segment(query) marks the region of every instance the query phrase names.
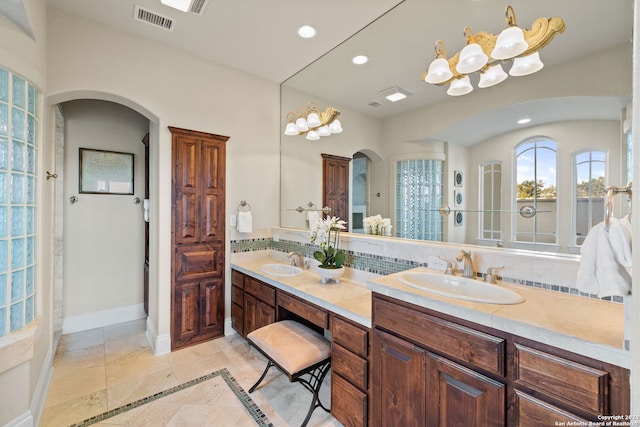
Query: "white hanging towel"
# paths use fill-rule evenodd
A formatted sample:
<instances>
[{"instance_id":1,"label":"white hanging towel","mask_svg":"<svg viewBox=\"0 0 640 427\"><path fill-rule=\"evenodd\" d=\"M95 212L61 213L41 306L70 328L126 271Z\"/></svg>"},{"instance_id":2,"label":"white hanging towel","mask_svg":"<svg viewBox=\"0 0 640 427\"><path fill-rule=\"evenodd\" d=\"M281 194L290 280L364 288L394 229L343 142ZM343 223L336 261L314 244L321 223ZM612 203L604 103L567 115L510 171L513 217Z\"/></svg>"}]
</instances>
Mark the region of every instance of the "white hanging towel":
<instances>
[{"instance_id":1,"label":"white hanging towel","mask_svg":"<svg viewBox=\"0 0 640 427\"><path fill-rule=\"evenodd\" d=\"M252 214L250 210L247 211L239 211L237 215L237 231L241 233L252 233Z\"/></svg>"},{"instance_id":2,"label":"white hanging towel","mask_svg":"<svg viewBox=\"0 0 640 427\"><path fill-rule=\"evenodd\" d=\"M309 229L313 229L317 223L321 220L320 212L318 211L311 211L311 210L307 212L307 217L308 225Z\"/></svg>"},{"instance_id":3,"label":"white hanging towel","mask_svg":"<svg viewBox=\"0 0 640 427\"><path fill-rule=\"evenodd\" d=\"M620 221L612 217L608 231L603 222L593 227L589 232L581 248L581 260L577 275L577 286L580 291L596 295L600 298L612 296L624 296L628 294L631 288L631 276L625 265L620 262L625 256L626 247L630 248L631 242L626 240L626 233L623 228L611 234L611 230L617 227L625 227L617 223Z\"/></svg>"}]
</instances>

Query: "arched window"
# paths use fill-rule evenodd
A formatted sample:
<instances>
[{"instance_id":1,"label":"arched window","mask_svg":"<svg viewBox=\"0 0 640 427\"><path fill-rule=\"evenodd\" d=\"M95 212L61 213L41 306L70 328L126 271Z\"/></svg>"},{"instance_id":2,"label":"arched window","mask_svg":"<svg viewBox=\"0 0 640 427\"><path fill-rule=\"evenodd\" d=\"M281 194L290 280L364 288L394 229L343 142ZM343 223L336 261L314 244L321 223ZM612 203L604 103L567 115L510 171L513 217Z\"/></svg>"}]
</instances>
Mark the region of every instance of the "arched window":
<instances>
[{"instance_id":1,"label":"arched window","mask_svg":"<svg viewBox=\"0 0 640 427\"><path fill-rule=\"evenodd\" d=\"M574 154L574 181L575 185L574 190L574 223L573 244L580 245L582 244L588 232L593 226L602 221L604 214L604 209L606 158L606 153L602 151L587 151Z\"/></svg>"},{"instance_id":2,"label":"arched window","mask_svg":"<svg viewBox=\"0 0 640 427\"><path fill-rule=\"evenodd\" d=\"M17 330L32 322L36 315L36 285L35 281L36 251L35 245L36 239L36 175L38 112L38 93L30 83L4 69L0 69L0 337Z\"/></svg>"},{"instance_id":3,"label":"arched window","mask_svg":"<svg viewBox=\"0 0 640 427\"><path fill-rule=\"evenodd\" d=\"M398 160L396 164L395 185L395 230L396 236L404 238L437 241L443 241L442 216L439 211L443 201L443 160L429 159L412 159L408 160Z\"/></svg>"},{"instance_id":4,"label":"arched window","mask_svg":"<svg viewBox=\"0 0 640 427\"><path fill-rule=\"evenodd\" d=\"M557 188L557 143L549 138L541 137L534 137L524 141L515 147L516 211L531 206L537 211L536 215L530 218L526 218L519 215L513 215L514 221L514 241L538 244L557 244L557 202L556 198Z\"/></svg>"},{"instance_id":5,"label":"arched window","mask_svg":"<svg viewBox=\"0 0 640 427\"><path fill-rule=\"evenodd\" d=\"M499 241L503 240L502 239L501 208L502 210L501 196L502 162L498 161L491 161L480 165L480 193L479 197L480 203L480 209L479 218L480 224L479 228L480 232L478 238Z\"/></svg>"}]
</instances>

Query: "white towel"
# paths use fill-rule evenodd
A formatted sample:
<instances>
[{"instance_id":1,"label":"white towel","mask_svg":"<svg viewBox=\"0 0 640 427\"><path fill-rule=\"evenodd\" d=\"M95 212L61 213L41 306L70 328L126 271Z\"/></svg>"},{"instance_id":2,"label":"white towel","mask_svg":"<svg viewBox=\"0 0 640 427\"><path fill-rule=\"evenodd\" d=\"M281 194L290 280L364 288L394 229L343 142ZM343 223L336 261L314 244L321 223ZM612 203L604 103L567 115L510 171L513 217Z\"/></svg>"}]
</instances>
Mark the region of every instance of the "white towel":
<instances>
[{"instance_id":1,"label":"white towel","mask_svg":"<svg viewBox=\"0 0 640 427\"><path fill-rule=\"evenodd\" d=\"M307 213L307 217L308 225L309 229L313 229L317 223L321 220L320 212L318 211L308 211Z\"/></svg>"},{"instance_id":2,"label":"white towel","mask_svg":"<svg viewBox=\"0 0 640 427\"><path fill-rule=\"evenodd\" d=\"M627 269L627 270L631 275L632 261L632 236L631 225L628 215L611 224L609 231L609 238L614 255L615 258L618 263Z\"/></svg>"},{"instance_id":3,"label":"white towel","mask_svg":"<svg viewBox=\"0 0 640 427\"><path fill-rule=\"evenodd\" d=\"M623 296L628 294L631 288L631 277L625 266L619 260L624 254L624 229L622 228L612 236L610 232L614 227L622 227L614 217L610 222L610 229L606 229L604 222L594 226L589 232L581 248L581 260L577 275L577 286L580 291L596 295L600 298L611 296Z\"/></svg>"},{"instance_id":4,"label":"white towel","mask_svg":"<svg viewBox=\"0 0 640 427\"><path fill-rule=\"evenodd\" d=\"M252 215L251 211L239 211L237 215L237 231L241 233L252 233Z\"/></svg>"}]
</instances>

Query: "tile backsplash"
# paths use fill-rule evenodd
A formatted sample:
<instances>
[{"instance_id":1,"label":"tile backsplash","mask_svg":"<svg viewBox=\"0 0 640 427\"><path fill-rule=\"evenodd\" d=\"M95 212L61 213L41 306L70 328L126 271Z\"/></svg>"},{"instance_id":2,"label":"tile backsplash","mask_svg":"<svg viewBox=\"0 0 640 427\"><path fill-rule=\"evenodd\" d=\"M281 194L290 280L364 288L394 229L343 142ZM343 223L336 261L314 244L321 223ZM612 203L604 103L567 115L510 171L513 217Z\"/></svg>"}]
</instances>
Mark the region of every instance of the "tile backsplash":
<instances>
[{"instance_id":1,"label":"tile backsplash","mask_svg":"<svg viewBox=\"0 0 640 427\"><path fill-rule=\"evenodd\" d=\"M470 251L478 276L482 278L489 267L505 267L498 271L502 280L510 283L595 298L598 296L582 293L576 288L575 281L580 259L574 255L531 254L532 252L497 248L435 242L405 240L386 237L343 234L340 239L340 248L346 252L345 266L370 273L386 275L420 266L430 267L429 263L441 257L455 264L455 257L460 248ZM293 251L302 253L306 258L313 259L313 253L319 247L309 243L309 232L305 230L274 228L270 237L251 238L234 240L230 242L231 253L236 253L266 250L275 250L287 253ZM604 298L614 302L623 303L623 297Z\"/></svg>"}]
</instances>

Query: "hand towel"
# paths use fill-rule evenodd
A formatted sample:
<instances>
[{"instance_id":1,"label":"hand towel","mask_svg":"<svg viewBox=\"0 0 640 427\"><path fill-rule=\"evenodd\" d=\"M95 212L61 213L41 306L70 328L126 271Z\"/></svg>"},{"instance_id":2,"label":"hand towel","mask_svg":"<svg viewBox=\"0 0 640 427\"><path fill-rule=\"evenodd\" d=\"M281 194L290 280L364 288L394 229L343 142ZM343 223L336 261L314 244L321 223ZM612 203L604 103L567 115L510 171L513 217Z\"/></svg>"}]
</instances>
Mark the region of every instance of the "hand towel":
<instances>
[{"instance_id":1,"label":"hand towel","mask_svg":"<svg viewBox=\"0 0 640 427\"><path fill-rule=\"evenodd\" d=\"M577 271L577 278L576 283L578 290L585 293L592 294L597 294L599 288L596 276L596 262L598 255L598 241L599 237L604 231L605 226L604 223L600 223L590 229L581 247L581 254L579 267Z\"/></svg>"},{"instance_id":2,"label":"hand towel","mask_svg":"<svg viewBox=\"0 0 640 427\"><path fill-rule=\"evenodd\" d=\"M251 211L239 211L237 215L237 231L241 233L252 233L252 215Z\"/></svg>"},{"instance_id":3,"label":"hand towel","mask_svg":"<svg viewBox=\"0 0 640 427\"><path fill-rule=\"evenodd\" d=\"M308 225L309 229L313 229L317 223L321 220L320 212L318 211L308 211L307 213L307 217Z\"/></svg>"}]
</instances>

